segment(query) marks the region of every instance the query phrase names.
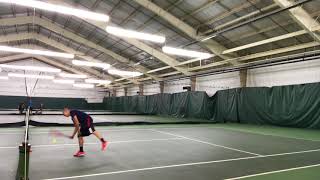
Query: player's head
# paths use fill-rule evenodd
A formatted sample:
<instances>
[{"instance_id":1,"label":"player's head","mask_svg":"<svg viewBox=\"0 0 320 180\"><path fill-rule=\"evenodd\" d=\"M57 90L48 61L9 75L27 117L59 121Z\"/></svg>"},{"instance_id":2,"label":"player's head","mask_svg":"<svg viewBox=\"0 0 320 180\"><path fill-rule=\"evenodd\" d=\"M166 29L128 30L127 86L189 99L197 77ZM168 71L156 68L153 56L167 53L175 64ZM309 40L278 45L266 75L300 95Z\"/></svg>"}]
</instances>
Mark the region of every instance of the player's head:
<instances>
[{"instance_id":1,"label":"player's head","mask_svg":"<svg viewBox=\"0 0 320 180\"><path fill-rule=\"evenodd\" d=\"M66 117L69 117L70 115L70 109L68 107L64 107L63 111L63 115Z\"/></svg>"}]
</instances>

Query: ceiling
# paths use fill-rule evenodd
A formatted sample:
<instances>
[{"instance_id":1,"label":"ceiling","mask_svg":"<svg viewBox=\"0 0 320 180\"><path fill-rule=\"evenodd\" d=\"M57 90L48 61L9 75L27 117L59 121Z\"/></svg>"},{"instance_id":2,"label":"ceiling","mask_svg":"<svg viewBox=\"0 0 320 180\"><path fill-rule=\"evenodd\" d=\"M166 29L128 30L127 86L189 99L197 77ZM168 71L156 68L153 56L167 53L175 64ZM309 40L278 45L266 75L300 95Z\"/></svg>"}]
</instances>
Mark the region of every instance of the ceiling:
<instances>
[{"instance_id":1,"label":"ceiling","mask_svg":"<svg viewBox=\"0 0 320 180\"><path fill-rule=\"evenodd\" d=\"M66 0L58 3L60 4L93 11L109 15L111 19L110 24L133 30L162 35L166 36L167 40L165 45L185 48L215 54L212 58L200 61L164 54L161 49L164 44L159 44L131 39L120 38L109 34L104 30L105 24L99 24L75 17L8 4L0 4L0 43L15 46L21 46L40 47L46 49L76 54L77 59L90 60L96 60L108 63L119 69L141 72L145 75L132 79L128 79L113 75L99 69L74 67L69 59L50 58L51 64L60 67L65 67L67 71L72 68L95 77L114 80L112 86L121 87L153 81L160 81L174 77L191 76L195 74L224 67L232 67L250 62L308 51L319 50L320 40L319 27L320 19L320 0L302 1L280 0L150 0ZM7 62L4 60L17 61L23 59L15 54L0 53L0 63ZM297 7L285 10L287 4L302 3ZM200 41L209 35L215 36L205 42ZM303 22L300 16L302 12L303 16ZM50 0L44 2L57 2Z\"/></svg>"}]
</instances>

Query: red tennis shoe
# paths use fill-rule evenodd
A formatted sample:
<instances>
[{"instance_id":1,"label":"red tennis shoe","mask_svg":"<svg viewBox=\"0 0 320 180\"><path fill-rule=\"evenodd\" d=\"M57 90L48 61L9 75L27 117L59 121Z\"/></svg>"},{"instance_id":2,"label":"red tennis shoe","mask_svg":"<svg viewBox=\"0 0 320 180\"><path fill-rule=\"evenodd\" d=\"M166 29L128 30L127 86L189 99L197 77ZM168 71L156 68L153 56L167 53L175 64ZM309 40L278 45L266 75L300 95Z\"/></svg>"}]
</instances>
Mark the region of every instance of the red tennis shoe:
<instances>
[{"instance_id":1,"label":"red tennis shoe","mask_svg":"<svg viewBox=\"0 0 320 180\"><path fill-rule=\"evenodd\" d=\"M85 152L81 152L79 151L72 156L77 157L84 157L85 156Z\"/></svg>"}]
</instances>

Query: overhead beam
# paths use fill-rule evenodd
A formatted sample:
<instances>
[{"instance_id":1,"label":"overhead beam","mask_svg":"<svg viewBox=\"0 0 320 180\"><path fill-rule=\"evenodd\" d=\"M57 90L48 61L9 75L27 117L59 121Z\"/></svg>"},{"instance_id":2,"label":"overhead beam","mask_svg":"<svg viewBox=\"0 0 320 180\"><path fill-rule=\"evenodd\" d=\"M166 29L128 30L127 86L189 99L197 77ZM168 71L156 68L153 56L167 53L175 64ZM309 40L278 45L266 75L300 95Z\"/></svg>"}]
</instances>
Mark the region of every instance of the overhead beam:
<instances>
[{"instance_id":1,"label":"overhead beam","mask_svg":"<svg viewBox=\"0 0 320 180\"><path fill-rule=\"evenodd\" d=\"M186 23L160 7L154 3L148 0L133 0L136 2L140 5L151 11L171 24L176 28L183 32L194 40L199 40L203 38L200 34L199 36L197 30ZM220 57L223 59L227 59L233 57L230 55L223 55L222 52L227 49L217 42L211 39L204 43L200 43L202 44L208 48L211 52Z\"/></svg>"},{"instance_id":2,"label":"overhead beam","mask_svg":"<svg viewBox=\"0 0 320 180\"><path fill-rule=\"evenodd\" d=\"M242 16L233 20L227 22L223 24L217 26L213 29L208 30L203 33L205 34L209 34L222 29L228 26L230 26L239 22L243 21L243 20L251 18L262 12L264 12L272 10L276 8L278 8L279 7L275 4L274 4L267 6L261 9L262 10L257 10L248 14Z\"/></svg>"},{"instance_id":3,"label":"overhead beam","mask_svg":"<svg viewBox=\"0 0 320 180\"><path fill-rule=\"evenodd\" d=\"M179 61L152 47L142 42L135 39L133 39L121 37L121 39L122 39L128 43L142 50L166 64L179 71L185 75L191 75L191 73L186 70L186 68L179 67L175 67L175 65L179 63ZM103 23L94 21L90 21L86 19L83 18L82 20L101 29L101 30L105 31L107 24L108 23ZM70 5L67 1L66 1L59 2L59 3L66 6L70 6ZM48 0L48 2L56 3L56 1L54 0Z\"/></svg>"},{"instance_id":4,"label":"overhead beam","mask_svg":"<svg viewBox=\"0 0 320 180\"><path fill-rule=\"evenodd\" d=\"M220 0L209 0L208 2L195 10L189 14L185 16L184 16L183 20L184 19L189 16L189 17L198 13L204 10L218 2Z\"/></svg>"},{"instance_id":5,"label":"overhead beam","mask_svg":"<svg viewBox=\"0 0 320 180\"><path fill-rule=\"evenodd\" d=\"M109 79L107 80L113 81L114 79L109 76L102 74L98 71L94 69L87 67L80 67L82 68L78 68L82 70L77 72L83 72L81 71L88 72L90 76L94 76L98 78L105 79ZM16 46L14 47L27 48L35 48L43 50L47 50L45 49L44 48L37 45L24 44L20 44L22 45ZM40 56L33 55L29 55L29 57L38 57ZM65 67L68 67L66 66L70 64L65 63L60 63L65 65ZM70 67L70 68L75 69L71 64ZM56 60L55 62L59 63L57 62L60 62ZM51 62L53 62L52 60Z\"/></svg>"},{"instance_id":6,"label":"overhead beam","mask_svg":"<svg viewBox=\"0 0 320 180\"><path fill-rule=\"evenodd\" d=\"M305 11L302 7L297 7L295 8L289 9L289 14L295 22L296 22L313 37L316 41L320 42L320 36L313 32L311 28L316 27L320 25L320 23L314 19L313 18L310 14ZM285 8L294 5L295 2L294 1L284 0L274 0L280 7Z\"/></svg>"},{"instance_id":7,"label":"overhead beam","mask_svg":"<svg viewBox=\"0 0 320 180\"><path fill-rule=\"evenodd\" d=\"M35 55L30 55L20 54L12 57L3 57L3 62L6 58L10 59L9 60L14 58L18 59L20 56L20 59L26 56L33 57L34 57L41 60L46 61L46 62L56 66L60 66L60 67L64 65L64 68L66 68L70 71L72 70L77 73L83 74L83 72L88 72L84 74L86 74L90 76L94 76L98 78L111 80L114 84L118 85L122 85L121 84L116 82L115 79L110 77L110 76L102 74L98 71L94 69L88 67L84 67L78 68L82 70L80 71L76 70L75 68L70 65L70 67L66 66L68 65L64 63L60 63L56 60L49 59L44 57ZM54 41L52 42L44 41L40 41L42 40L36 37L38 36L32 36L32 32L30 36L30 39L35 39L48 45L54 45ZM32 45L21 45L18 47L27 48L32 48L43 49L43 47ZM1 38L1 35L0 38L0 42L2 42L2 40L6 40L11 39L12 41L19 40L19 35L15 35L16 37L16 39L10 37L12 36L8 35L8 38ZM21 33L22 35L20 40L25 40L24 38L28 39L28 36ZM60 47L55 47L55 48L63 50L63 45L58 46ZM141 84L137 81L135 80L131 82L134 84ZM71 50L70 53L73 53Z\"/></svg>"},{"instance_id":8,"label":"overhead beam","mask_svg":"<svg viewBox=\"0 0 320 180\"><path fill-rule=\"evenodd\" d=\"M212 18L211 18L201 25L199 26L206 25L211 25L217 21L221 20L229 16L242 10L251 6L253 5L251 4L255 4L258 0L252 0L252 1L244 3L242 3L238 6L233 8L215 16ZM218 4L221 5L221 3Z\"/></svg>"},{"instance_id":9,"label":"overhead beam","mask_svg":"<svg viewBox=\"0 0 320 180\"><path fill-rule=\"evenodd\" d=\"M267 39L260 41L259 41L252 43L237 47L230 49L224 51L223 54L225 54L242 50L247 49L253 47L259 46L261 45L270 43L286 39L302 35L308 33L309 31L305 30L301 30L299 31L298 31L282 35ZM310 31L314 31L320 30L320 24L319 26L311 28L310 27Z\"/></svg>"},{"instance_id":10,"label":"overhead beam","mask_svg":"<svg viewBox=\"0 0 320 180\"><path fill-rule=\"evenodd\" d=\"M258 34L261 34L267 32L272 31L280 27L277 25L271 25L273 26L269 26L266 28L261 29L257 31L247 32L241 35L241 37L240 37L237 35L232 36L232 35L227 37L230 41L229 43L235 42L237 41L241 41L245 39L249 38ZM288 26L296 23L292 20L287 20L285 21L278 21L278 24L281 24L282 27ZM319 16L320 12L315 12L310 15L313 17L313 18Z\"/></svg>"},{"instance_id":11,"label":"overhead beam","mask_svg":"<svg viewBox=\"0 0 320 180\"><path fill-rule=\"evenodd\" d=\"M309 42L311 43L306 43L298 45L291 46L283 48L276 49L268 51L257 53L232 59L222 61L213 63L207 65L194 67L189 69L189 71L193 71L210 68L222 65L224 65L231 61L244 61L268 56L273 55L299 50L313 47L318 46L320 45L320 43L316 42Z\"/></svg>"},{"instance_id":12,"label":"overhead beam","mask_svg":"<svg viewBox=\"0 0 320 180\"><path fill-rule=\"evenodd\" d=\"M0 42L4 42L17 41L21 40L34 39L39 41L45 44L60 50L73 54L79 54L80 52L74 50L52 39L50 39L42 35L34 33L21 33L17 34L12 34L8 35L0 36ZM93 69L89 70L98 77L110 80L112 80L113 82L114 78L113 77L101 74L99 71ZM88 60L93 61L93 58L86 56L81 56L81 58Z\"/></svg>"},{"instance_id":13,"label":"overhead beam","mask_svg":"<svg viewBox=\"0 0 320 180\"><path fill-rule=\"evenodd\" d=\"M36 55L20 54L16 54L18 55L14 55L2 57L0 59L0 63L7 63L15 61L23 60L27 59L31 59L33 58L37 60L53 66L57 68L59 68L67 72L71 73L80 74L84 74L84 73L68 66L65 65L65 64L57 62L56 60L52 60L51 58L43 57L45 56ZM93 74L85 74L90 76Z\"/></svg>"},{"instance_id":14,"label":"overhead beam","mask_svg":"<svg viewBox=\"0 0 320 180\"><path fill-rule=\"evenodd\" d=\"M8 63L18 59L22 59L29 58L24 54L19 54L15 55L11 55L2 57L0 57L0 63Z\"/></svg>"},{"instance_id":15,"label":"overhead beam","mask_svg":"<svg viewBox=\"0 0 320 180\"><path fill-rule=\"evenodd\" d=\"M100 51L110 56L120 63L123 63L127 65L132 65L133 63L128 59L110 50L92 42L63 28L49 21L36 16L22 16L20 17L10 18L6 18L0 19L0 26L10 26L28 24L36 24L51 31L61 35L73 41L86 46ZM134 69L149 76L158 81L162 79L160 79L153 75L149 75L146 73L148 69L140 65L136 65L138 66L134 66ZM80 52L75 55L82 56L83 56L83 52Z\"/></svg>"}]
</instances>

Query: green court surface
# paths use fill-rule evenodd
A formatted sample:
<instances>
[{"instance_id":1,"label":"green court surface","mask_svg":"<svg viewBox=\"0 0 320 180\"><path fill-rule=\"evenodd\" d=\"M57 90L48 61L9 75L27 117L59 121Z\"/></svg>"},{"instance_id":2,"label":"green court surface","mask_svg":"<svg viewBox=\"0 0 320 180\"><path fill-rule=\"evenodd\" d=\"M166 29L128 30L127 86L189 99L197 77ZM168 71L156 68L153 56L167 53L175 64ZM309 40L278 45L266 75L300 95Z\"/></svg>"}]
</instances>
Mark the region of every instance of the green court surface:
<instances>
[{"instance_id":1,"label":"green court surface","mask_svg":"<svg viewBox=\"0 0 320 180\"><path fill-rule=\"evenodd\" d=\"M320 175L319 176L320 166L319 168L320 165L315 166L317 167L300 167L303 169L298 168L296 169L292 169L286 170L283 172L270 172L270 174L265 174L257 175L252 177L242 178L245 180L278 180L276 179L283 180L318 180Z\"/></svg>"},{"instance_id":2,"label":"green court surface","mask_svg":"<svg viewBox=\"0 0 320 180\"><path fill-rule=\"evenodd\" d=\"M99 142L93 137L86 138L85 150L88 155L80 160L71 156L78 148L77 141L68 139L60 138L54 143L48 133L50 129L58 129L67 134L72 133L72 128L66 127L54 127L48 128L30 127L30 142L32 146L32 152L30 156L30 180L37 180L48 179L52 180L69 179L109 179L122 180L126 179L135 180L161 180L165 179L172 180L181 179L192 180L196 179L207 180L237 179L237 177L255 176L247 179L313 179L317 178L318 167L312 167L320 165L320 137L315 130L282 128L269 126L262 126L231 124L204 124L200 125L159 125L137 126L123 126L119 127L109 126L102 126L96 127L110 143L107 152L100 152ZM19 140L23 135L23 128L13 128L11 129L0 129L0 137L8 141L0 141L0 154L3 159L1 166L1 179L13 179L18 162L18 150ZM309 166L312 168L298 169Z\"/></svg>"},{"instance_id":3,"label":"green court surface","mask_svg":"<svg viewBox=\"0 0 320 180\"><path fill-rule=\"evenodd\" d=\"M316 141L320 141L320 135L319 130L313 129L290 128L284 127L273 126L265 125L259 125L239 124L228 123L226 124L220 124L210 125L207 127L218 128L222 128L230 130L240 131L249 133L253 133L265 135L276 136L293 138L309 140Z\"/></svg>"}]
</instances>

